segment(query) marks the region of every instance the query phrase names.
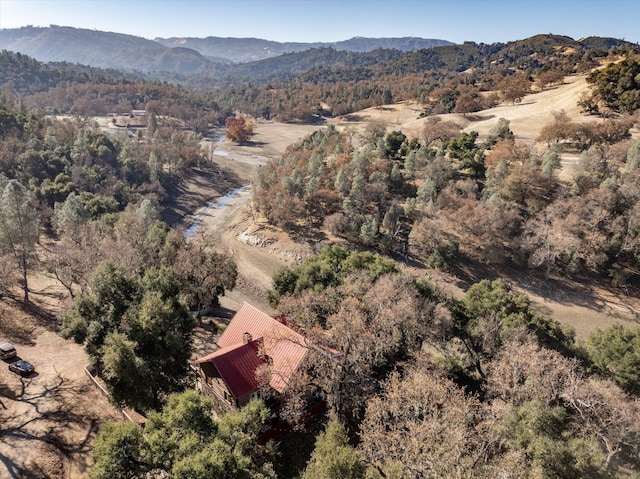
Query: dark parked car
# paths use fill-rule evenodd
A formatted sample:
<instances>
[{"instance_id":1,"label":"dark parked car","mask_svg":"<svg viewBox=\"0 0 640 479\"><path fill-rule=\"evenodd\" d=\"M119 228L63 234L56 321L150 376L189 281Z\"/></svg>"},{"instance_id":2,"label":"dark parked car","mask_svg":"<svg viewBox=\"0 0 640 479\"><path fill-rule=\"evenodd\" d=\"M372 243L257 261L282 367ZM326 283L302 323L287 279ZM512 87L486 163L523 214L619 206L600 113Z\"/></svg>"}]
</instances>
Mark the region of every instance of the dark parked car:
<instances>
[{"instance_id":1,"label":"dark parked car","mask_svg":"<svg viewBox=\"0 0 640 479\"><path fill-rule=\"evenodd\" d=\"M14 362L9 365L9 370L13 372L22 376L26 376L31 374L35 370L33 365L27 361L23 360L18 361Z\"/></svg>"},{"instance_id":2,"label":"dark parked car","mask_svg":"<svg viewBox=\"0 0 640 479\"><path fill-rule=\"evenodd\" d=\"M0 359L8 359L12 358L16 356L16 350L14 346L12 344L8 343L0 343Z\"/></svg>"}]
</instances>

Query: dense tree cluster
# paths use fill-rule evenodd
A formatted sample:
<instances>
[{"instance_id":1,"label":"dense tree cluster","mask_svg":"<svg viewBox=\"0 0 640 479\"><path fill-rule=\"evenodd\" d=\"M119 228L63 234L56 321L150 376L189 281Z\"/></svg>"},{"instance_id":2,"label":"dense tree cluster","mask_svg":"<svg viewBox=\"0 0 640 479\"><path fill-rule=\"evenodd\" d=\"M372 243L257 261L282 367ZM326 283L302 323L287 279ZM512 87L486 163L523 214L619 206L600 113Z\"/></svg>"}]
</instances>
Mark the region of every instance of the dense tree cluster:
<instances>
[{"instance_id":1,"label":"dense tree cluster","mask_svg":"<svg viewBox=\"0 0 640 479\"><path fill-rule=\"evenodd\" d=\"M164 73L163 82L146 80L119 72L66 64L43 65L23 55L2 52L0 59L4 74L0 76L0 89L12 98L20 98L26 105L50 112L89 115L129 112L134 109L144 109L179 119L198 131L203 123L221 125L228 116L238 112L255 117L285 121L318 121L320 116L349 114L365 108L406 100L416 100L423 104L427 113L471 113L493 105L498 99L515 103L526 93L535 75L539 88L561 81L563 75L590 71L606 56L627 55L634 51L634 45L623 41L608 43L592 39L575 40L555 35L540 35L510 43L449 45L405 53L382 49L365 53L337 51L329 48L320 48L250 63L233 65L215 65L187 76ZM622 111L631 111L632 99L626 94ZM490 91L500 91L500 96L486 95ZM167 84L166 78L171 78L175 84Z\"/></svg>"},{"instance_id":2,"label":"dense tree cluster","mask_svg":"<svg viewBox=\"0 0 640 479\"><path fill-rule=\"evenodd\" d=\"M325 399L334 417L320 436L303 477L328 478L340 470L340 477L558 477L626 477L625 468L636 468L639 444L636 432L640 424L639 400L605 378L614 377L630 392L639 382L633 369L638 357L637 332L618 327L591 335L586 350L574 342L572 332L532 310L527 297L514 294L506 282L484 280L472 286L461 301L452 299L425 283L416 282L396 271L372 281L351 273L340 284L288 293L279 298L278 308L290 322L303 328L318 346L287 395L289 403L281 413L292 413L303 396ZM357 440L349 440L345 430L357 435Z\"/></svg>"},{"instance_id":3,"label":"dense tree cluster","mask_svg":"<svg viewBox=\"0 0 640 479\"><path fill-rule=\"evenodd\" d=\"M107 385L113 401L143 410L157 409L162 405L166 394L184 389L186 380L191 349L192 333L195 323L178 299L179 284L175 273L167 268L149 269L141 279L131 277L124 266L108 262L99 265L90 282L90 292L79 297L65 320L64 333L85 344L85 348Z\"/></svg>"},{"instance_id":4,"label":"dense tree cluster","mask_svg":"<svg viewBox=\"0 0 640 479\"><path fill-rule=\"evenodd\" d=\"M191 355L192 334L197 321L187 314L187 306L197 311L218 303L218 297L234 287L237 273L235 265L230 258L215 251L213 244L197 237L188 242L165 224L157 220L155 211L144 203L140 207L123 212L112 226L101 220L80 222L77 229L65 229L58 249L50 259L51 268L71 291L79 287L80 291L63 320L62 334L83 344L93 363L103 378L114 401L143 410L158 410L168 394L188 387L188 361Z\"/></svg>"},{"instance_id":5,"label":"dense tree cluster","mask_svg":"<svg viewBox=\"0 0 640 479\"><path fill-rule=\"evenodd\" d=\"M199 135L169 126L163 126L156 122L154 113L149 116L149 127L132 136L125 131L114 137L102 132L96 124L82 117L60 120L32 113L26 114L0 103L0 172L10 179L15 179L29 189L43 218L43 223L48 224L56 204L64 202L71 193L75 193L92 218L122 210L130 203L137 203L147 198L157 203L164 198L166 185L180 177L189 167L205 164L205 154L199 144Z\"/></svg>"},{"instance_id":6,"label":"dense tree cluster","mask_svg":"<svg viewBox=\"0 0 640 479\"><path fill-rule=\"evenodd\" d=\"M217 125L222 125L225 119L233 110L222 112L214 101L177 85L164 82L147 80L115 70L106 70L64 63L60 64L44 64L22 54L3 51L0 54L0 103L18 102L22 107L53 114L68 114L86 116L102 116L114 113L122 115L130 115L133 110L146 110L168 117L177 118L196 129L199 122L205 121Z\"/></svg>"},{"instance_id":7,"label":"dense tree cluster","mask_svg":"<svg viewBox=\"0 0 640 479\"><path fill-rule=\"evenodd\" d=\"M294 418L306 409L300 398L326 400L332 418L320 436L303 477L315 478L412 477L626 477L625 469L638 467L640 412L637 397L638 375L633 371L638 359L637 333L618 326L591 334L585 348L574 341L573 333L553 320L533 311L527 297L514 294L505 280L482 281L472 286L462 300L454 300L424 281L417 281L396 270L372 276L379 268L371 261L357 271L344 266L361 254L334 247L292 269L274 275L274 287L280 291L276 306L291 325L303 329L316 346L287 393L281 415Z\"/></svg>"},{"instance_id":8,"label":"dense tree cluster","mask_svg":"<svg viewBox=\"0 0 640 479\"><path fill-rule=\"evenodd\" d=\"M108 136L86 119L62 120L16 111L3 105L0 109L0 144L3 154L0 164L0 252L3 276L0 286L3 293L11 294L16 285L22 286L25 301L29 301L29 277L33 269L43 266L64 286L75 302L63 321L63 333L84 344L94 365L103 376L114 401L147 410L160 408L167 394L185 387L192 332L195 322L187 313L187 308L197 312L215 305L225 290L234 287L237 274L234 262L225 254L217 252L215 243L210 237L196 236L189 241L158 219L157 205L164 195L164 186L178 178L188 168L205 162L198 135L160 124L151 113L148 128L133 135ZM42 226L58 239L47 248L37 247Z\"/></svg>"},{"instance_id":9,"label":"dense tree cluster","mask_svg":"<svg viewBox=\"0 0 640 479\"><path fill-rule=\"evenodd\" d=\"M408 138L400 132L385 133L373 126L359 135L359 147L349 131L340 133L333 127L318 131L288 149L282 158L268 163L257 170L254 191L256 206L269 222L284 227L327 228L330 232L358 245L421 259L436 267L449 267L462 258L500 264L528 264L545 269L547 276L553 272L590 272L607 275L618 285L626 281L637 258L635 213L638 196L637 144L627 141L636 118L612 119L590 126L570 122L563 112L558 112L553 123L544 128L541 135L548 143L547 149L539 152L514 141L507 120L501 120L490 135L481 141L475 132L462 132L454 123L435 120L428 121L420 138ZM577 148L582 152L567 181L559 179L561 148Z\"/></svg>"},{"instance_id":10,"label":"dense tree cluster","mask_svg":"<svg viewBox=\"0 0 640 479\"><path fill-rule=\"evenodd\" d=\"M39 239L40 233L39 217L30 199L28 190L16 180L9 180L0 173L0 259L5 266L2 272L4 277L0 285L0 291L9 289L15 280L16 272L21 279L25 302L29 302L29 291L28 274L36 257L35 246Z\"/></svg>"},{"instance_id":11,"label":"dense tree cluster","mask_svg":"<svg viewBox=\"0 0 640 479\"><path fill-rule=\"evenodd\" d=\"M593 87L592 93L580 103L584 111L592 113L604 113L608 109L618 112L627 113L632 113L640 108L640 61L636 58L627 58L618 63L613 63L605 68L593 71L586 79Z\"/></svg>"},{"instance_id":12,"label":"dense tree cluster","mask_svg":"<svg viewBox=\"0 0 640 479\"><path fill-rule=\"evenodd\" d=\"M159 412L150 414L143 430L140 426L133 423L107 423L102 428L93 451L95 462L90 474L91 479L107 479L120 478L141 479L166 473L177 479L243 478L260 479L276 478L271 461L274 451L268 447L258 445L258 437L270 419L270 412L258 401L253 401L241 410L227 414L219 419L212 418L212 402L193 390L170 396L165 407Z\"/></svg>"}]
</instances>

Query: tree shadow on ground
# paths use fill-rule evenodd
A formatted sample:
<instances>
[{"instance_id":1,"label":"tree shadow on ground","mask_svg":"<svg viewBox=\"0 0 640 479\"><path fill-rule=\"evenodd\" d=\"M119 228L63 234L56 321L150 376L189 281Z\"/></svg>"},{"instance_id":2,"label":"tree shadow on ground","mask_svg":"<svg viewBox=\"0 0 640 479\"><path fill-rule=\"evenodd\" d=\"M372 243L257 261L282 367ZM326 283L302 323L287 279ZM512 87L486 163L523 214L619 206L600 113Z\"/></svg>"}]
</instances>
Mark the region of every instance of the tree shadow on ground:
<instances>
[{"instance_id":1,"label":"tree shadow on ground","mask_svg":"<svg viewBox=\"0 0 640 479\"><path fill-rule=\"evenodd\" d=\"M174 228L193 215L196 210L209 205L232 190L245 186L246 182L239 177L236 173L223 167L206 166L202 168L192 168L184 177L175 179L164 185L166 193L165 199L160 202L160 219Z\"/></svg>"},{"instance_id":2,"label":"tree shadow on ground","mask_svg":"<svg viewBox=\"0 0 640 479\"><path fill-rule=\"evenodd\" d=\"M239 146L252 147L258 147L267 145L267 143L265 142L256 141L252 140L248 140L239 144Z\"/></svg>"},{"instance_id":3,"label":"tree shadow on ground","mask_svg":"<svg viewBox=\"0 0 640 479\"><path fill-rule=\"evenodd\" d=\"M488 120L496 117L492 114L487 115L473 114L467 114L466 113L465 118L471 122L475 122Z\"/></svg>"},{"instance_id":4,"label":"tree shadow on ground","mask_svg":"<svg viewBox=\"0 0 640 479\"><path fill-rule=\"evenodd\" d=\"M52 331L57 331L58 327L57 318L51 311L33 301L27 302L18 302L20 309L27 314L37 319L39 325L43 326Z\"/></svg>"},{"instance_id":5,"label":"tree shadow on ground","mask_svg":"<svg viewBox=\"0 0 640 479\"><path fill-rule=\"evenodd\" d=\"M23 477L23 469L16 464L13 460L1 454L0 455L0 464L1 462L6 470L7 477L13 479L18 479Z\"/></svg>"},{"instance_id":6,"label":"tree shadow on ground","mask_svg":"<svg viewBox=\"0 0 640 479\"><path fill-rule=\"evenodd\" d=\"M211 319L215 321L218 320L226 323L227 324L235 314L237 312L230 309L222 306L218 306L211 309L208 313L206 317L203 317L203 320L207 320Z\"/></svg>"},{"instance_id":7,"label":"tree shadow on ground","mask_svg":"<svg viewBox=\"0 0 640 479\"><path fill-rule=\"evenodd\" d=\"M317 255L324 246L329 244L329 239L323 231L313 228L308 229L303 227L294 227L288 230L288 232L291 239L296 243L309 245Z\"/></svg>"},{"instance_id":8,"label":"tree shadow on ground","mask_svg":"<svg viewBox=\"0 0 640 479\"><path fill-rule=\"evenodd\" d=\"M71 382L57 371L52 384L43 385L37 382L33 384L29 378L21 379L22 384L20 393L3 394L8 391L1 390L4 397L11 396L11 400L18 401L31 407L32 412L25 415L23 419L17 418L11 423L5 422L0 433L0 440L18 442L23 440L34 441L52 453L68 459L72 457L75 462L81 461L86 471L89 467L91 439L95 435L102 420L93 409L94 397L99 393L90 383L77 383ZM36 474L44 466L37 461L32 464L18 466L12 459L0 455L0 460L5 466L11 477L50 477ZM76 439L68 434L68 426L78 428L84 432L81 439ZM32 385L40 386L40 390L32 391Z\"/></svg>"},{"instance_id":9,"label":"tree shadow on ground","mask_svg":"<svg viewBox=\"0 0 640 479\"><path fill-rule=\"evenodd\" d=\"M0 332L5 336L26 345L31 345L35 344L33 332L35 326L33 320L27 317L22 308L21 302L17 300L9 298L4 298L2 303L0 303Z\"/></svg>"},{"instance_id":10,"label":"tree shadow on ground","mask_svg":"<svg viewBox=\"0 0 640 479\"><path fill-rule=\"evenodd\" d=\"M640 312L620 298L627 297L631 300L638 300L640 293L635 285L628 285L625 291L606 284L606 280L601 277L586 275L572 277L566 276L552 276L547 279L541 272L526 267L522 268L501 265L493 266L485 265L475 262L468 261L457 264L451 271L453 282L455 286L465 291L472 285L484 279L493 280L501 278L511 284L516 294L535 295L540 297L544 301L585 308L592 311L622 318L640 323ZM551 314L553 309L547 308L542 304L540 308L544 314Z\"/></svg>"}]
</instances>

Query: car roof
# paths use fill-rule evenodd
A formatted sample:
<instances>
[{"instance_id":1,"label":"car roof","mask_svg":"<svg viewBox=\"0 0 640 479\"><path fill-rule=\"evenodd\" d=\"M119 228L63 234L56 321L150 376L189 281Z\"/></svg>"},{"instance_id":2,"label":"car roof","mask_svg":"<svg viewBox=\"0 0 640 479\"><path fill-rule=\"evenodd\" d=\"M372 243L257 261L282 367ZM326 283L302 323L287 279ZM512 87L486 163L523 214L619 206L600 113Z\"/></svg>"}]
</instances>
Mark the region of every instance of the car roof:
<instances>
[{"instance_id":1,"label":"car roof","mask_svg":"<svg viewBox=\"0 0 640 479\"><path fill-rule=\"evenodd\" d=\"M10 343L0 343L0 349L6 350L7 349L15 349L13 345Z\"/></svg>"},{"instance_id":2,"label":"car roof","mask_svg":"<svg viewBox=\"0 0 640 479\"><path fill-rule=\"evenodd\" d=\"M22 366L28 365L31 366L33 365L29 362L25 360L19 360L11 364L18 364Z\"/></svg>"}]
</instances>

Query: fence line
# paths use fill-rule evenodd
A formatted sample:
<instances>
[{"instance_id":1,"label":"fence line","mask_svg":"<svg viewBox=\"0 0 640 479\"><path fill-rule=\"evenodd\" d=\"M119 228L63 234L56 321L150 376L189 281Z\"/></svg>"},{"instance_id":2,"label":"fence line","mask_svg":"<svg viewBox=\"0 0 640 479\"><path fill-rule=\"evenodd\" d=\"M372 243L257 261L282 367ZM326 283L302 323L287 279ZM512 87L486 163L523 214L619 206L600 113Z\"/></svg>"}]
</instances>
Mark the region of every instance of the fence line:
<instances>
[{"instance_id":1,"label":"fence line","mask_svg":"<svg viewBox=\"0 0 640 479\"><path fill-rule=\"evenodd\" d=\"M110 396L108 392L91 372L89 368L92 366L85 366L84 370L86 374L92 382L104 395L106 397L110 399ZM124 409L120 408L119 411L124 417L126 419L137 424L141 422L133 419L129 413ZM144 416L142 416L145 420Z\"/></svg>"}]
</instances>

